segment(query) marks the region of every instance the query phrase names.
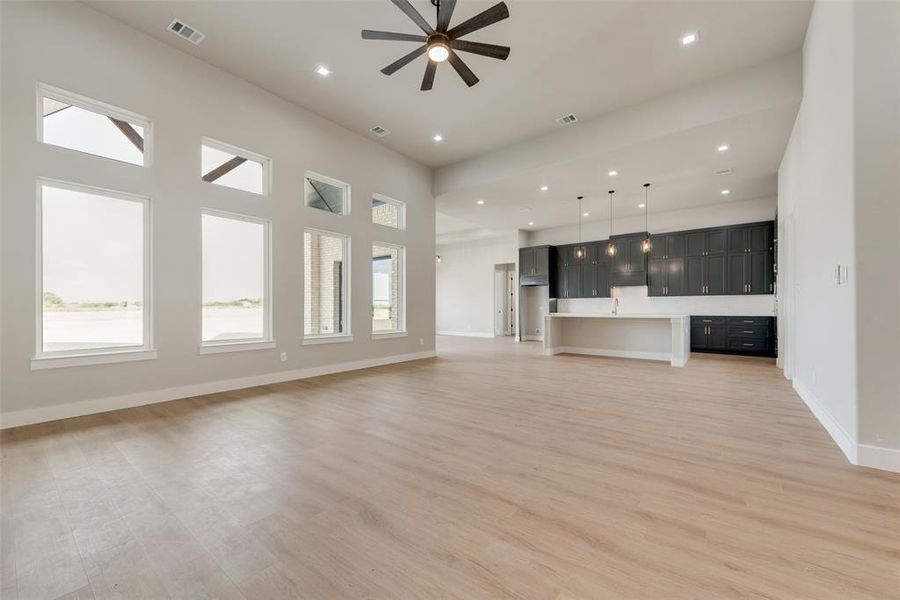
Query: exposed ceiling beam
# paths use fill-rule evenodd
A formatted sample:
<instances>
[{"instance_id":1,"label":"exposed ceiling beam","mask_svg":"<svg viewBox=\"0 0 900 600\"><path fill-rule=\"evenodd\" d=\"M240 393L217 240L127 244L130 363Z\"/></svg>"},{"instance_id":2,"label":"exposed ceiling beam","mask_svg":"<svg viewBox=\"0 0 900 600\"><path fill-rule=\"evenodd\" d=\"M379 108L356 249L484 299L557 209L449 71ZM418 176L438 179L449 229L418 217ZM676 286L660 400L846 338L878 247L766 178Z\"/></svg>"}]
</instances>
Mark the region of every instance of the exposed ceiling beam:
<instances>
[{"instance_id":1,"label":"exposed ceiling beam","mask_svg":"<svg viewBox=\"0 0 900 600\"><path fill-rule=\"evenodd\" d=\"M135 147L143 153L144 149L144 141L140 134L135 130L131 124L125 121L111 117L108 117L113 124L122 132Z\"/></svg>"},{"instance_id":2,"label":"exposed ceiling beam","mask_svg":"<svg viewBox=\"0 0 900 600\"><path fill-rule=\"evenodd\" d=\"M244 163L248 159L238 156L236 156L205 174L202 179L207 182L213 182Z\"/></svg>"}]
</instances>

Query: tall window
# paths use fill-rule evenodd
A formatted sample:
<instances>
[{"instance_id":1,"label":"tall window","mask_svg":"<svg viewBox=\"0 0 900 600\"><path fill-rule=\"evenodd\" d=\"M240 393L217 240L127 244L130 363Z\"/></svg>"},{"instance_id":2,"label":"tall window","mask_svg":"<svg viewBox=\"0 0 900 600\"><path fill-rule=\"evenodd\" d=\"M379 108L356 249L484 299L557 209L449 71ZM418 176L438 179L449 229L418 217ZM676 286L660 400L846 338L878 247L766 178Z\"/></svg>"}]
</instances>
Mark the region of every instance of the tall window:
<instances>
[{"instance_id":1,"label":"tall window","mask_svg":"<svg viewBox=\"0 0 900 600\"><path fill-rule=\"evenodd\" d=\"M269 222L258 218L204 209L202 216L202 342L207 346L254 342L271 342L270 307L270 291Z\"/></svg>"},{"instance_id":2,"label":"tall window","mask_svg":"<svg viewBox=\"0 0 900 600\"><path fill-rule=\"evenodd\" d=\"M40 321L38 329L38 357L95 354L150 348L149 231L149 202L146 198L64 183L41 181L39 185L40 252Z\"/></svg>"},{"instance_id":3,"label":"tall window","mask_svg":"<svg viewBox=\"0 0 900 600\"><path fill-rule=\"evenodd\" d=\"M378 194L374 194L372 200L372 222L381 225L398 229L405 229L405 203Z\"/></svg>"},{"instance_id":4,"label":"tall window","mask_svg":"<svg viewBox=\"0 0 900 600\"><path fill-rule=\"evenodd\" d=\"M203 138L201 149L201 177L203 181L256 194L265 195L269 194L270 163L269 159L258 154L207 138Z\"/></svg>"},{"instance_id":5,"label":"tall window","mask_svg":"<svg viewBox=\"0 0 900 600\"><path fill-rule=\"evenodd\" d=\"M306 229L304 235L304 338L311 339L318 337L326 338L349 335L348 310L348 296L349 268L348 262L349 238L344 235L310 229Z\"/></svg>"},{"instance_id":6,"label":"tall window","mask_svg":"<svg viewBox=\"0 0 900 600\"><path fill-rule=\"evenodd\" d=\"M350 188L349 184L311 172L305 173L304 192L306 206L325 211L333 214L346 215L350 213Z\"/></svg>"},{"instance_id":7,"label":"tall window","mask_svg":"<svg viewBox=\"0 0 900 600\"><path fill-rule=\"evenodd\" d=\"M372 272L373 276L372 287L372 330L374 334L405 331L404 299L405 293L404 270L404 259L405 251L403 247L379 242L373 245Z\"/></svg>"},{"instance_id":8,"label":"tall window","mask_svg":"<svg viewBox=\"0 0 900 600\"><path fill-rule=\"evenodd\" d=\"M150 123L148 119L112 106L41 84L38 88L39 118L38 126L40 142L137 165L149 164L144 155L149 156L149 135Z\"/></svg>"}]
</instances>

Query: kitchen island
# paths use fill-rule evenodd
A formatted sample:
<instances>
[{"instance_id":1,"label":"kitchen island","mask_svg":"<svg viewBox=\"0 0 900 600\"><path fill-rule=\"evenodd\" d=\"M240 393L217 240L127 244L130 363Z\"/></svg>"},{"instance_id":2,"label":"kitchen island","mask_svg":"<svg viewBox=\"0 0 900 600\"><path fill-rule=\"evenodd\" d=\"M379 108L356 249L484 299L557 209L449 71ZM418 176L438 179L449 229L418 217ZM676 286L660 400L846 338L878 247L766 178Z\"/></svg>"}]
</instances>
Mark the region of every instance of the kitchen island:
<instances>
[{"instance_id":1,"label":"kitchen island","mask_svg":"<svg viewBox=\"0 0 900 600\"><path fill-rule=\"evenodd\" d=\"M690 315L552 313L544 317L544 354L548 356L563 353L631 358L648 360L667 361L674 367L683 367L690 357Z\"/></svg>"}]
</instances>

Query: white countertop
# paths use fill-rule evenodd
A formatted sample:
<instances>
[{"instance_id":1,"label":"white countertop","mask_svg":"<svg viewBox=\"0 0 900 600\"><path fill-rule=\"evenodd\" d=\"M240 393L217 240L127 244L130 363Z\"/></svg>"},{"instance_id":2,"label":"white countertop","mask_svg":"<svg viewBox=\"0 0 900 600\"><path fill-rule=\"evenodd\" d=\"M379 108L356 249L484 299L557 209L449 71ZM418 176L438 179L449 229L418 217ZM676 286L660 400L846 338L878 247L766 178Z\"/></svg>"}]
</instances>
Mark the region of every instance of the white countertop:
<instances>
[{"instance_id":1,"label":"white countertop","mask_svg":"<svg viewBox=\"0 0 900 600\"><path fill-rule=\"evenodd\" d=\"M619 319L685 319L691 315L677 314L623 314L601 313L551 313L545 316L548 318L596 318Z\"/></svg>"}]
</instances>

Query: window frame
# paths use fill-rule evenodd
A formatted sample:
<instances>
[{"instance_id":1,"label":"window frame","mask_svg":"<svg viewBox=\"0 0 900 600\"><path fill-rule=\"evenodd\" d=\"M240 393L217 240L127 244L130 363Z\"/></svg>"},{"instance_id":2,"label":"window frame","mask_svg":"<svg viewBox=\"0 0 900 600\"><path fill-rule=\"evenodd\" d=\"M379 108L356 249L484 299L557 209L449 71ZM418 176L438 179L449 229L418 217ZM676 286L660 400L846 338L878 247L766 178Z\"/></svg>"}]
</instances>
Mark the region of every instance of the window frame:
<instances>
[{"instance_id":1,"label":"window frame","mask_svg":"<svg viewBox=\"0 0 900 600\"><path fill-rule=\"evenodd\" d=\"M199 178L202 183L207 184L241 193L262 197L270 197L272 188L272 161L269 157L223 141L207 136L201 136L199 160L201 165ZM214 182L208 182L203 179L202 158L203 146L208 146L214 149L258 162L262 165L263 172L261 193L254 192Z\"/></svg>"},{"instance_id":2,"label":"window frame","mask_svg":"<svg viewBox=\"0 0 900 600\"><path fill-rule=\"evenodd\" d=\"M303 188L303 204L305 208L314 210L337 217L346 216L350 216L351 212L351 184L310 170L304 171ZM310 178L332 186L341 188L343 190L342 205L342 213L337 213L329 212L309 205L307 201L310 189Z\"/></svg>"},{"instance_id":3,"label":"window frame","mask_svg":"<svg viewBox=\"0 0 900 600\"><path fill-rule=\"evenodd\" d=\"M73 366L154 359L158 357L153 338L153 279L152 206L150 197L126 192L44 177L36 177L36 184L35 277L35 350L31 363L32 370ZM143 344L134 346L44 351L43 339L43 192L45 186L77 192L86 193L142 204L143 237L142 278L142 332Z\"/></svg>"},{"instance_id":4,"label":"window frame","mask_svg":"<svg viewBox=\"0 0 900 600\"><path fill-rule=\"evenodd\" d=\"M342 269L342 313L341 317L344 325L344 331L340 333L322 334L306 334L305 329L306 291L305 286L305 270L304 275L303 303L304 317L301 340L302 345L308 345L335 342L348 342L353 341L351 316L351 278L351 252L352 244L350 235L315 227L304 227L303 231L304 237L304 253L305 251L305 237L307 232L322 235L326 235L341 238L343 242L344 265ZM305 267L305 255L304 257L304 269Z\"/></svg>"},{"instance_id":5,"label":"window frame","mask_svg":"<svg viewBox=\"0 0 900 600\"><path fill-rule=\"evenodd\" d=\"M377 193L373 193L371 199L395 206L398 210L398 226L394 227L376 222L372 220L373 224L393 230L406 231L406 214L407 206L406 202L399 200Z\"/></svg>"},{"instance_id":6,"label":"window frame","mask_svg":"<svg viewBox=\"0 0 900 600\"><path fill-rule=\"evenodd\" d=\"M400 296L398 300L398 325L396 329L376 331L371 329L371 339L385 339L401 337L407 337L406 318L406 301L407 297L406 280L406 249L405 245L387 242L373 241L371 245L372 249L377 246L398 249L398 292ZM370 277L370 310L371 314L370 327L373 327L374 313L374 279ZM370 261L374 261L374 257L370 251ZM371 262L370 264L370 275L371 273Z\"/></svg>"},{"instance_id":7,"label":"window frame","mask_svg":"<svg viewBox=\"0 0 900 600\"><path fill-rule=\"evenodd\" d=\"M85 96L72 92L41 82L37 82L35 103L36 131L36 138L40 144L84 155L113 161L120 164L141 168L151 168L153 163L153 122L149 117ZM90 112L140 125L144 129L143 142L143 164L137 164L110 157L50 143L43 140L43 101L44 97L74 106Z\"/></svg>"},{"instance_id":8,"label":"window frame","mask_svg":"<svg viewBox=\"0 0 900 600\"><path fill-rule=\"evenodd\" d=\"M212 208L201 208L199 221L200 237L200 296L199 300L200 328L200 340L198 354L213 354L227 352L276 348L273 326L272 227L272 220L265 218ZM203 340L203 215L207 215L263 225L264 264L263 333L261 338L237 339L214 341Z\"/></svg>"}]
</instances>

